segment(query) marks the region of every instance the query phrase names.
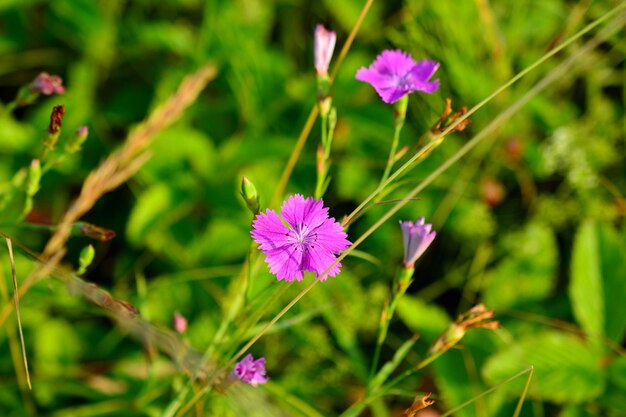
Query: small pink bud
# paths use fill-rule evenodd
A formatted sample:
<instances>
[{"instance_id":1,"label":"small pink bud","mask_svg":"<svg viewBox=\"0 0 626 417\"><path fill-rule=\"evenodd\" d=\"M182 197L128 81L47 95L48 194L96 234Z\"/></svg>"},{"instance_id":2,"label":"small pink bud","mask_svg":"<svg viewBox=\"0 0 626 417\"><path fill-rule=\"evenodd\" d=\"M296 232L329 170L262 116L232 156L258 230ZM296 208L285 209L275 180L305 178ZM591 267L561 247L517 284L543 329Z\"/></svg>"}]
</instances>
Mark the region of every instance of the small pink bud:
<instances>
[{"instance_id":1,"label":"small pink bud","mask_svg":"<svg viewBox=\"0 0 626 417\"><path fill-rule=\"evenodd\" d=\"M183 315L178 312L175 312L173 319L173 326L176 331L181 334L185 333L187 330L188 324L187 320Z\"/></svg>"},{"instance_id":2,"label":"small pink bud","mask_svg":"<svg viewBox=\"0 0 626 417\"><path fill-rule=\"evenodd\" d=\"M318 24L316 27L314 37L314 63L318 76L326 76L328 73L328 69L333 53L336 41L336 32L326 30L323 25Z\"/></svg>"}]
</instances>

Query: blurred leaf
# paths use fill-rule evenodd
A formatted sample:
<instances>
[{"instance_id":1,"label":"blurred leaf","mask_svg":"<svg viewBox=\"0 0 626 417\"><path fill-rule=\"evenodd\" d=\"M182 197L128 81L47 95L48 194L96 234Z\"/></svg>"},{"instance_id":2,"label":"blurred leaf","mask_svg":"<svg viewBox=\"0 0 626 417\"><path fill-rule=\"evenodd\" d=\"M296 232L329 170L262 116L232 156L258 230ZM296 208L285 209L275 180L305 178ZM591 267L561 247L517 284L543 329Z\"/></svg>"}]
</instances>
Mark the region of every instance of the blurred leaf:
<instances>
[{"instance_id":1,"label":"blurred leaf","mask_svg":"<svg viewBox=\"0 0 626 417\"><path fill-rule=\"evenodd\" d=\"M61 375L66 372L68 366L75 364L81 353L81 340L74 327L63 320L48 319L46 322L40 324L37 328L32 344L28 346L34 351L34 368L37 373L52 375Z\"/></svg>"},{"instance_id":2,"label":"blurred leaf","mask_svg":"<svg viewBox=\"0 0 626 417\"><path fill-rule=\"evenodd\" d=\"M626 315L623 310L623 303L626 298L626 251L619 235L615 230L605 225L599 225L588 219L579 229L574 242L571 270L571 280L569 292L575 317L585 330L591 334L598 335L605 335L616 342L621 340L626 329Z\"/></svg>"},{"instance_id":3,"label":"blurred leaf","mask_svg":"<svg viewBox=\"0 0 626 417\"><path fill-rule=\"evenodd\" d=\"M560 403L578 403L595 398L604 391L605 381L605 372L602 368L601 363L602 356L600 351L591 347L572 335L552 331L533 335L492 356L483 367L483 375L490 384L495 384L530 366L534 366L535 370L528 395L532 398ZM525 381L521 379L512 382L502 388L517 397L522 391Z\"/></svg>"},{"instance_id":4,"label":"blurred leaf","mask_svg":"<svg viewBox=\"0 0 626 417\"><path fill-rule=\"evenodd\" d=\"M397 313L400 319L414 332L420 335L424 341L430 343L434 342L441 333L447 328L451 321L446 312L440 307L434 304L425 302L419 298L408 295L405 295L398 300Z\"/></svg>"},{"instance_id":5,"label":"blurred leaf","mask_svg":"<svg viewBox=\"0 0 626 417\"><path fill-rule=\"evenodd\" d=\"M161 225L163 218L174 205L173 196L173 190L166 185L161 183L153 186L144 191L139 197L136 204L130 214L127 226L127 235L130 242L136 245L144 241L147 235L157 227Z\"/></svg>"},{"instance_id":6,"label":"blurred leaf","mask_svg":"<svg viewBox=\"0 0 626 417\"><path fill-rule=\"evenodd\" d=\"M601 225L598 229L599 246L598 248L601 261L602 279L605 308L605 333L607 337L619 343L623 340L624 334L626 330L626 314L624 310L624 300L626 300L626 246L616 230L607 225Z\"/></svg>"},{"instance_id":7,"label":"blurred leaf","mask_svg":"<svg viewBox=\"0 0 626 417\"><path fill-rule=\"evenodd\" d=\"M535 222L527 224L521 231L513 233L506 237L506 257L493 269L488 272L485 278L486 283L484 292L485 302L490 308L501 310L530 301L539 300L550 294L554 287L557 273L558 250L556 240L551 229L542 223Z\"/></svg>"},{"instance_id":8,"label":"blurred leaf","mask_svg":"<svg viewBox=\"0 0 626 417\"><path fill-rule=\"evenodd\" d=\"M574 242L571 266L571 279L569 289L569 293L574 314L577 320L585 330L591 334L599 336L604 334L604 301L602 283L602 274L600 262L599 245L597 233L597 225L588 219L578 230Z\"/></svg>"}]
</instances>

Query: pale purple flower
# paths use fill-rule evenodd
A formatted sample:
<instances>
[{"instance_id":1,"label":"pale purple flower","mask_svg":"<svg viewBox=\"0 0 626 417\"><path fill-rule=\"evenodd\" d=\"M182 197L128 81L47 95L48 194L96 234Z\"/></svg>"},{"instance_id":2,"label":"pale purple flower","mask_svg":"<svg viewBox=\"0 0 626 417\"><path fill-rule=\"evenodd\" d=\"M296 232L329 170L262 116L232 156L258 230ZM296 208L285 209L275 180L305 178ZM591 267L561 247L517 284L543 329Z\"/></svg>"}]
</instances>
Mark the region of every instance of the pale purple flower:
<instances>
[{"instance_id":1,"label":"pale purple flower","mask_svg":"<svg viewBox=\"0 0 626 417\"><path fill-rule=\"evenodd\" d=\"M427 93L431 93L437 90L439 86L439 80L429 81L439 67L439 63L431 60L422 60L417 62L408 54L400 50L385 50L380 54L369 68L362 67L357 71L356 79L371 84L385 103L393 103L412 91L421 91Z\"/></svg>"},{"instance_id":2,"label":"pale purple flower","mask_svg":"<svg viewBox=\"0 0 626 417\"><path fill-rule=\"evenodd\" d=\"M30 85L30 90L34 92L40 93L46 95L58 94L62 94L66 91L62 84L62 78L56 75L50 75L45 72L41 72Z\"/></svg>"},{"instance_id":3,"label":"pale purple flower","mask_svg":"<svg viewBox=\"0 0 626 417\"><path fill-rule=\"evenodd\" d=\"M432 242L436 236L436 232L432 231L432 224L425 224L425 218L421 216L415 223L411 221L400 221L400 225L402 229L404 248L404 265L408 268L413 267L416 261L424 252Z\"/></svg>"},{"instance_id":4,"label":"pale purple flower","mask_svg":"<svg viewBox=\"0 0 626 417\"><path fill-rule=\"evenodd\" d=\"M316 27L314 37L314 64L318 75L323 76L327 75L329 66L333 53L336 41L336 32L326 30L323 25L319 24Z\"/></svg>"},{"instance_id":5,"label":"pale purple flower","mask_svg":"<svg viewBox=\"0 0 626 417\"><path fill-rule=\"evenodd\" d=\"M266 262L270 268L271 273L275 274L279 280L293 281L295 279L302 280L304 271L315 272L320 280L325 280L328 275L334 277L339 273L341 264L337 263L322 275L336 260L336 255L350 245L342 226L332 218L328 217L328 208L323 207L323 201L296 194L288 198L283 204L279 217L277 213L270 209L263 213L258 214L253 222L252 236L266 256Z\"/></svg>"},{"instance_id":6,"label":"pale purple flower","mask_svg":"<svg viewBox=\"0 0 626 417\"><path fill-rule=\"evenodd\" d=\"M255 361L251 354L248 354L239 362L235 366L233 372L234 375L243 382L256 387L258 384L267 382L268 378L266 377L265 358L261 357Z\"/></svg>"}]
</instances>

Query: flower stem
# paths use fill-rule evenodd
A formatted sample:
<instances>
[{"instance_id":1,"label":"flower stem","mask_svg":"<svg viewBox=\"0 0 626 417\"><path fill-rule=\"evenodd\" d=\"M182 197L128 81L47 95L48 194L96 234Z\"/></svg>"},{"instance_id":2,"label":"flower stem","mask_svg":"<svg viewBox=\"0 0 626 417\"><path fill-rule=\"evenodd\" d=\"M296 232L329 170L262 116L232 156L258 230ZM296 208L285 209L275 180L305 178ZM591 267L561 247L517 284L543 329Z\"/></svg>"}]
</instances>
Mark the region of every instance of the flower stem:
<instances>
[{"instance_id":1,"label":"flower stem","mask_svg":"<svg viewBox=\"0 0 626 417\"><path fill-rule=\"evenodd\" d=\"M391 300L385 307L381 319L377 341L368 380L371 381L375 375L380 357L380 352L387 335L390 322L394 314L397 307L398 300L404 295L409 286L412 281L412 277L414 270L412 267L408 268L402 267L404 268L399 269L396 275L395 285Z\"/></svg>"},{"instance_id":2,"label":"flower stem","mask_svg":"<svg viewBox=\"0 0 626 417\"><path fill-rule=\"evenodd\" d=\"M386 182L390 175L392 168L396 161L396 154L399 141L400 133L404 124L408 102L408 94L397 101L394 105L394 134L387 163L379 186L380 187Z\"/></svg>"}]
</instances>

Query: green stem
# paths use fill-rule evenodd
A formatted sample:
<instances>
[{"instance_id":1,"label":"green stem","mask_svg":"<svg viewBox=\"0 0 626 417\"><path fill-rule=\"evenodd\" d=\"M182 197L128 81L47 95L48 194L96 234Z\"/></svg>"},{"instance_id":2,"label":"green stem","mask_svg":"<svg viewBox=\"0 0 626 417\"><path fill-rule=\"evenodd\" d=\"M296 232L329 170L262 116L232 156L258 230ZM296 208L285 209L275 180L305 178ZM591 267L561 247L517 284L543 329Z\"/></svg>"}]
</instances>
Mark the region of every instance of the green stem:
<instances>
[{"instance_id":1,"label":"green stem","mask_svg":"<svg viewBox=\"0 0 626 417\"><path fill-rule=\"evenodd\" d=\"M395 157L399 141L400 132L403 126L404 125L396 125L394 129L394 135L391 146L390 151L385 169L382 177L380 183L380 187L386 182L390 175L392 167L395 163Z\"/></svg>"},{"instance_id":2,"label":"green stem","mask_svg":"<svg viewBox=\"0 0 626 417\"><path fill-rule=\"evenodd\" d=\"M414 268L406 268L404 267L398 270L394 284L395 288L390 302L386 307L386 313L383 320L381 322L373 359L368 379L370 382L375 375L380 357L380 352L387 335L390 322L396 310L398 301L405 293L411 282Z\"/></svg>"},{"instance_id":3,"label":"green stem","mask_svg":"<svg viewBox=\"0 0 626 417\"><path fill-rule=\"evenodd\" d=\"M321 146L324 152L317 154L317 179L315 191L315 198L318 199L322 197L324 193L324 185L326 181L326 174L328 170L327 163L327 156L330 147L328 143L328 115L321 112Z\"/></svg>"}]
</instances>

